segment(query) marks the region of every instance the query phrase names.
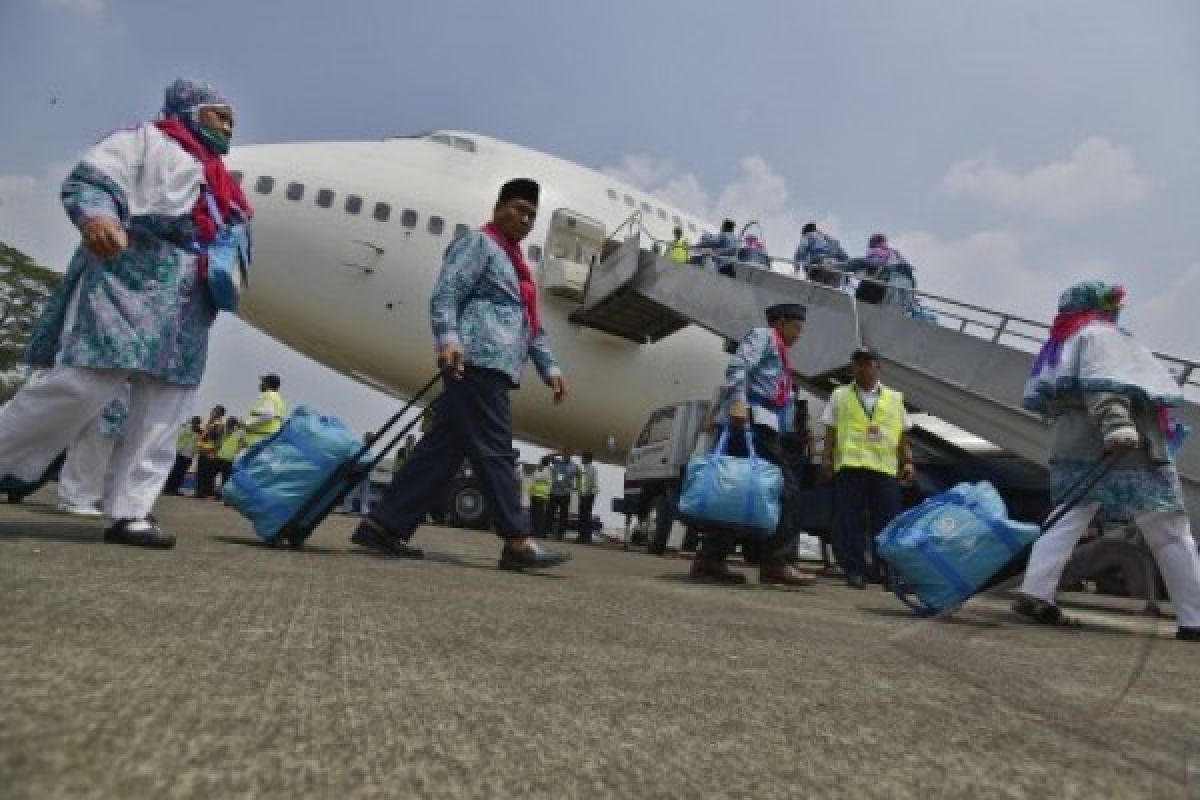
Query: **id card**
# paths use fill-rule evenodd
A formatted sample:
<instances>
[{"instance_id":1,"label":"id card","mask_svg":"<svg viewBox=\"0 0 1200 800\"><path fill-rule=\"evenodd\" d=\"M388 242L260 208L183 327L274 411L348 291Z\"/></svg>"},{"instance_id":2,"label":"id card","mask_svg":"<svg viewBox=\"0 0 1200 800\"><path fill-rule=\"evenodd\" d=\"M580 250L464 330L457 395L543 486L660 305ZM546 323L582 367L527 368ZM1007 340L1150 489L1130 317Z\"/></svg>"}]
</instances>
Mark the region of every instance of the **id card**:
<instances>
[{"instance_id":1,"label":"id card","mask_svg":"<svg viewBox=\"0 0 1200 800\"><path fill-rule=\"evenodd\" d=\"M871 443L879 443L883 441L883 435L881 429L875 425L871 425L867 428L866 435L866 440Z\"/></svg>"}]
</instances>

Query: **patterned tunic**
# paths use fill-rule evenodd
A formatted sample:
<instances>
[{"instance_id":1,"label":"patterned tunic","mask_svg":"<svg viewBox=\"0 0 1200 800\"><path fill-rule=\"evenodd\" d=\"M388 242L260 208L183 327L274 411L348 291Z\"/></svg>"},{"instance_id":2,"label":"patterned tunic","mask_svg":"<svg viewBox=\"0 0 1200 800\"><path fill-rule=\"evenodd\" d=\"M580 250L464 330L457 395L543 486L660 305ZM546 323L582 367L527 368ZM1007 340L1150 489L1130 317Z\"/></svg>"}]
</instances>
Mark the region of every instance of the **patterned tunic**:
<instances>
[{"instance_id":1,"label":"patterned tunic","mask_svg":"<svg viewBox=\"0 0 1200 800\"><path fill-rule=\"evenodd\" d=\"M784 377L784 366L772 327L759 327L748 332L727 364L725 375L726 406L722 412L722 418L727 417L731 403L741 402L762 409L781 422L780 432L785 432L790 424L784 415L774 405L779 386Z\"/></svg>"},{"instance_id":2,"label":"patterned tunic","mask_svg":"<svg viewBox=\"0 0 1200 800\"><path fill-rule=\"evenodd\" d=\"M522 305L516 271L506 253L483 232L473 231L456 239L446 250L443 266L430 301L432 329L438 348L452 342L463 346L465 362L470 365L499 371L507 375L513 386L519 385L526 361L531 358L544 382L562 373L547 343L544 330L531 331Z\"/></svg>"},{"instance_id":3,"label":"patterned tunic","mask_svg":"<svg viewBox=\"0 0 1200 800\"><path fill-rule=\"evenodd\" d=\"M26 358L31 365L46 367L56 363L74 367L128 369L183 386L196 386L204 374L209 330L217 313L198 277L191 211L200 193L204 175L198 162L151 124L114 133L88 152L62 185L62 201L71 220L80 229L99 217L118 219L128 231L129 247L114 260L104 260L82 246L77 249L62 285L48 305L31 338Z\"/></svg>"}]
</instances>

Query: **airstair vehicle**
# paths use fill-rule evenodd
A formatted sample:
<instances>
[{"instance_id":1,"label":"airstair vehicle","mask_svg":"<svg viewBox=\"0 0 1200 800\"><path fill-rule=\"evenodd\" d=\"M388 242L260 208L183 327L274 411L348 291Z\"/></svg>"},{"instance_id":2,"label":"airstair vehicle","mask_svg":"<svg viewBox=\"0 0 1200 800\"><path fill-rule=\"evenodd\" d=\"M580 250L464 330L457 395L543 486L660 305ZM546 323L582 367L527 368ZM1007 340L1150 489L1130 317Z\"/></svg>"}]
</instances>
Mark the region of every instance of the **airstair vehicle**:
<instances>
[{"instance_id":1,"label":"airstair vehicle","mask_svg":"<svg viewBox=\"0 0 1200 800\"><path fill-rule=\"evenodd\" d=\"M766 307L783 302L802 302L808 309L805 331L789 353L797 381L818 396L826 396L847 375L849 352L855 344L868 345L880 354L889 385L902 391L912 407L997 445L1014 456L1045 467L1048 454L1048 428L1038 416L1021 408L1022 391L1036 352L1049 328L1044 323L918 291L913 293L924 308L936 313L937 323L908 317L900 307L862 303L843 291L749 264L734 264L734 277L674 262L645 247L639 219L635 214L602 245L599 261L590 268L580 305L569 317L573 322L649 346L689 325L697 325L729 341L737 341L752 327L762 324ZM1175 415L1196 432L1178 454L1177 463L1194 531L1200 526L1200 363L1157 353L1183 388L1187 402ZM795 264L772 257L773 264Z\"/></svg>"}]
</instances>

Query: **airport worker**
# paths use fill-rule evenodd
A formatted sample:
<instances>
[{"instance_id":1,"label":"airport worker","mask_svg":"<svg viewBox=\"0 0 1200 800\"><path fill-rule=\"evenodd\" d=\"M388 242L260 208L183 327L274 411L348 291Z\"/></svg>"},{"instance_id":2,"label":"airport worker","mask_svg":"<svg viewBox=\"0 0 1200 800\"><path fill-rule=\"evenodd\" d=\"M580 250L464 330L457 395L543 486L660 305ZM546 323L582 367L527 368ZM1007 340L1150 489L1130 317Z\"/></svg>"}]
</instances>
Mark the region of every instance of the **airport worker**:
<instances>
[{"instance_id":1,"label":"airport worker","mask_svg":"<svg viewBox=\"0 0 1200 800\"><path fill-rule=\"evenodd\" d=\"M182 484L194 461L197 441L203 429L203 419L198 416L193 416L189 421L180 426L175 442L175 460L163 488L163 494L179 495Z\"/></svg>"},{"instance_id":2,"label":"airport worker","mask_svg":"<svg viewBox=\"0 0 1200 800\"><path fill-rule=\"evenodd\" d=\"M530 512L534 537L545 538L547 534L547 509L551 486L553 478L551 469L552 457L546 454L541 460L537 469L533 474L530 489Z\"/></svg>"},{"instance_id":3,"label":"airport worker","mask_svg":"<svg viewBox=\"0 0 1200 800\"><path fill-rule=\"evenodd\" d=\"M547 508L548 529L554 538L562 539L568 526L570 499L577 486L579 468L572 460L572 454L569 449L562 452L551 464L552 481Z\"/></svg>"},{"instance_id":4,"label":"airport worker","mask_svg":"<svg viewBox=\"0 0 1200 800\"><path fill-rule=\"evenodd\" d=\"M792 419L793 390L788 348L801 336L807 309L802 305L789 303L769 307L766 311L767 327L755 327L747 333L728 362L725 375L726 399L722 409L723 423L734 427L729 438L730 454L748 456L742 431L750 427L757 456L778 466L783 474L784 488L780 518L776 531L764 541L745 541L742 548L754 553L759 564L759 583L789 586L811 585L815 579L791 566L799 532L795 525L797 481L783 454L781 439ZM690 573L694 579L736 584L745 582L745 576L730 569L726 560L736 547L738 537L725 531L705 531Z\"/></svg>"},{"instance_id":5,"label":"airport worker","mask_svg":"<svg viewBox=\"0 0 1200 800\"><path fill-rule=\"evenodd\" d=\"M494 529L504 542L498 566L504 569L545 568L565 563L567 556L539 548L530 535L528 516L521 509L519 485L512 478L512 422L510 392L519 385L527 359L531 361L559 404L566 397L568 385L548 345L539 313L536 284L518 244L531 232L537 213L540 186L530 179L518 178L505 183L499 192L490 224L458 237L448 246L429 306L439 368L443 369L444 391L429 431L419 442L374 509L353 534L352 542L393 556L419 558L424 554L408 542L418 525L441 496L466 457L477 474L491 511Z\"/></svg>"},{"instance_id":6,"label":"airport worker","mask_svg":"<svg viewBox=\"0 0 1200 800\"><path fill-rule=\"evenodd\" d=\"M247 447L269 437L281 429L288 414L288 408L280 392L282 379L274 373L260 377L260 393L253 406L246 416L243 425Z\"/></svg>"},{"instance_id":7,"label":"airport worker","mask_svg":"<svg viewBox=\"0 0 1200 800\"><path fill-rule=\"evenodd\" d=\"M1182 430L1171 418L1170 409L1185 402L1180 387L1159 359L1117 325L1125 294L1122 287L1098 281L1085 281L1063 291L1048 339L1038 354L1024 392L1024 408L1046 415L1051 427L1051 486L1055 503L1063 500L1063 493L1107 456L1116 460L1096 485L1034 544L1014 611L1024 618L1050 625L1074 624L1054 602L1059 581L1076 543L1095 518L1105 525L1136 525L1154 556L1176 614L1178 640L1200 641L1200 559L1183 500L1180 480L1171 451L1182 442Z\"/></svg>"},{"instance_id":8,"label":"airport worker","mask_svg":"<svg viewBox=\"0 0 1200 800\"><path fill-rule=\"evenodd\" d=\"M112 473L109 467L114 448L123 431L128 413L128 386L122 393L106 406L94 422L86 427L69 448L58 477L59 512L74 516L99 518L103 516L102 504L112 481Z\"/></svg>"},{"instance_id":9,"label":"airport worker","mask_svg":"<svg viewBox=\"0 0 1200 800\"><path fill-rule=\"evenodd\" d=\"M88 151L61 187L64 207L83 238L63 281L36 327L26 356L30 364L48 369L44 378L26 384L0 413L0 487L33 481L128 383L131 388L126 430L113 455L113 487L104 509L112 523L103 536L106 542L162 548L173 547L175 540L149 516L171 468L178 425L186 418L205 367L209 330L218 312L202 280L207 249L223 225L249 224L252 209L222 161L233 133L233 110L229 102L208 84L179 79L168 87L160 119L115 132Z\"/></svg>"},{"instance_id":10,"label":"airport worker","mask_svg":"<svg viewBox=\"0 0 1200 800\"><path fill-rule=\"evenodd\" d=\"M577 480L579 532L578 541L582 543L591 543L594 532L592 526L592 513L598 489L598 472L593 462L594 458L591 452L585 451L582 455L582 464L578 467Z\"/></svg>"},{"instance_id":11,"label":"airport worker","mask_svg":"<svg viewBox=\"0 0 1200 800\"><path fill-rule=\"evenodd\" d=\"M690 256L690 243L684 235L683 227L675 226L673 230L673 239L668 249L668 257L676 263L687 264Z\"/></svg>"},{"instance_id":12,"label":"airport worker","mask_svg":"<svg viewBox=\"0 0 1200 800\"><path fill-rule=\"evenodd\" d=\"M231 477L234 463L246 446L245 433L239 418L230 416L226 422L225 431L216 454L217 464L217 474L221 479L221 486L222 492Z\"/></svg>"},{"instance_id":13,"label":"airport worker","mask_svg":"<svg viewBox=\"0 0 1200 800\"><path fill-rule=\"evenodd\" d=\"M885 583L882 563L874 549L874 537L902 511L901 484L911 483L916 476L907 433L912 427L901 393L885 386L880 379L880 358L871 348L860 347L850 355L854 381L833 391L821 418L826 430L821 468L823 478L833 481L834 501L838 530L834 543L835 555L850 588L864 589L869 579ZM873 555L872 564L868 568L865 555L869 540Z\"/></svg>"},{"instance_id":14,"label":"airport worker","mask_svg":"<svg viewBox=\"0 0 1200 800\"><path fill-rule=\"evenodd\" d=\"M217 453L226 430L225 407L217 404L211 411L209 418L196 442L196 451L197 461L195 498L200 499L208 499L215 495L215 484L219 469Z\"/></svg>"}]
</instances>

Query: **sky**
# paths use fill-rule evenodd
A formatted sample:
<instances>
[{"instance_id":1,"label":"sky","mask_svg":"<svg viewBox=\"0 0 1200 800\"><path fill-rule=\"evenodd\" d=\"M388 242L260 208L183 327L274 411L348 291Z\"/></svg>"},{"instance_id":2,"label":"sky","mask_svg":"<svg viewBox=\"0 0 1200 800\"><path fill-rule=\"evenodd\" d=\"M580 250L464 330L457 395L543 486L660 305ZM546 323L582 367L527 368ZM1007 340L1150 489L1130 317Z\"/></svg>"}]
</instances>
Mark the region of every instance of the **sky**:
<instances>
[{"instance_id":1,"label":"sky","mask_svg":"<svg viewBox=\"0 0 1200 800\"><path fill-rule=\"evenodd\" d=\"M167 0L0 0L0 239L61 270L78 240L57 202L57 187L82 150L114 128L154 116L165 85L178 75L210 79L236 102L239 143L372 138L439 128L475 130L611 172L707 219L760 220L773 255L789 255L805 222L815 220L858 255L871 232L884 231L915 266L921 289L1044 320L1063 286L1087 276L1118 281L1130 290L1125 322L1154 348L1200 357L1191 317L1200 299L1200 252L1191 242L1200 210L1200 4L1190 0L975 0L788 0L784 2L489 3L443 0L439 2L210 0L200 6ZM286 375L289 399L331 410L362 430L373 426L396 404L285 349L233 318L223 317L214 331L209 368L197 402L248 408L264 370ZM607 472L606 490L619 486L619 474Z\"/></svg>"}]
</instances>

